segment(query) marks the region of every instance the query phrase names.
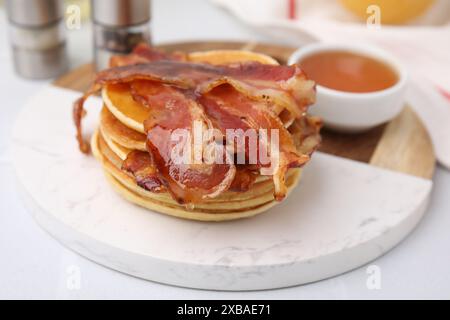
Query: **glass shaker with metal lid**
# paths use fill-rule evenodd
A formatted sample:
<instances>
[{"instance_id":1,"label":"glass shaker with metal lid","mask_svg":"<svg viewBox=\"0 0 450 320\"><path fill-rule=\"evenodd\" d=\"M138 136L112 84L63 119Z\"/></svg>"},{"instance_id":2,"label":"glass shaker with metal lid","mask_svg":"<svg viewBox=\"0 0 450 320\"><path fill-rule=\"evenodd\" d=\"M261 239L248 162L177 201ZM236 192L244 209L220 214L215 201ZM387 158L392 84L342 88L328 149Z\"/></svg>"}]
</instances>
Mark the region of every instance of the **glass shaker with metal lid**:
<instances>
[{"instance_id":1,"label":"glass shaker with metal lid","mask_svg":"<svg viewBox=\"0 0 450 320\"><path fill-rule=\"evenodd\" d=\"M110 57L113 55L127 54L140 42L150 43L150 0L92 0L92 15L94 34L94 53L96 69L100 70L108 67Z\"/></svg>"},{"instance_id":2,"label":"glass shaker with metal lid","mask_svg":"<svg viewBox=\"0 0 450 320\"><path fill-rule=\"evenodd\" d=\"M7 11L9 23L10 43L11 41L15 69L18 74L26 78L37 79L53 78L61 74L67 69L68 65L63 17L62 1L58 0L7 0Z\"/></svg>"}]
</instances>

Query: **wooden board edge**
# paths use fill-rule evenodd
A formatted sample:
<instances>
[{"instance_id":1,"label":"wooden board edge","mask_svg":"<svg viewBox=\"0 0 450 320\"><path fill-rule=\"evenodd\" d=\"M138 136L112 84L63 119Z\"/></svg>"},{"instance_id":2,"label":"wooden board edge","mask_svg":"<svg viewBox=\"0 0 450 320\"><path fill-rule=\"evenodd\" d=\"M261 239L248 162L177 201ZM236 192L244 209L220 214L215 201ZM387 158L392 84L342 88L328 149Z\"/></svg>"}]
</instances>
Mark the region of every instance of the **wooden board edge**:
<instances>
[{"instance_id":1,"label":"wooden board edge","mask_svg":"<svg viewBox=\"0 0 450 320\"><path fill-rule=\"evenodd\" d=\"M377 145L369 163L371 165L428 179L432 178L435 170L436 160L430 136L421 121L413 110L407 105L400 114L392 121L387 125L380 140Z\"/></svg>"},{"instance_id":2,"label":"wooden board edge","mask_svg":"<svg viewBox=\"0 0 450 320\"><path fill-rule=\"evenodd\" d=\"M53 81L53 85L82 92L86 91L89 85L93 79L95 72L94 67L92 63L87 63L75 68Z\"/></svg>"}]
</instances>

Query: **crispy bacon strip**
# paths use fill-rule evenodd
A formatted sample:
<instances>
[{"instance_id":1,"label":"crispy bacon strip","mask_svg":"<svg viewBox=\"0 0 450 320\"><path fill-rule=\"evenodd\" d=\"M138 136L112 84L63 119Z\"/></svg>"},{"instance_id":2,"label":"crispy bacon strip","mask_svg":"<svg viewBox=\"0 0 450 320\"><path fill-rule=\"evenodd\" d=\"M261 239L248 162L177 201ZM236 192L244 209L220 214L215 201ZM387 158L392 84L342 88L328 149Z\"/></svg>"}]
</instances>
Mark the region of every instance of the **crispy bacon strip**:
<instances>
[{"instance_id":1,"label":"crispy bacon strip","mask_svg":"<svg viewBox=\"0 0 450 320\"><path fill-rule=\"evenodd\" d=\"M168 53L149 46L145 43L141 43L136 46L130 54L126 55L120 55L112 56L110 60L110 67L114 67L146 63L154 61L164 60L187 61L187 56L185 53L179 52Z\"/></svg>"},{"instance_id":2,"label":"crispy bacon strip","mask_svg":"<svg viewBox=\"0 0 450 320\"><path fill-rule=\"evenodd\" d=\"M236 173L234 179L229 188L230 191L237 192L244 192L249 190L250 188L254 183L257 177L258 176L257 171L251 170L243 166L238 165L236 169Z\"/></svg>"},{"instance_id":3,"label":"crispy bacon strip","mask_svg":"<svg viewBox=\"0 0 450 320\"><path fill-rule=\"evenodd\" d=\"M150 63L126 66L113 68L100 72L97 76L95 84L100 86L110 83L124 83L136 80L150 80L157 81L187 89L193 89L198 95L203 94L222 84L230 84L238 91L252 99L279 105L287 109L298 118L302 116L308 106L315 101L314 82L307 79L299 67L295 65L289 66L267 65L256 62L251 62L222 66L163 60Z\"/></svg>"},{"instance_id":4,"label":"crispy bacon strip","mask_svg":"<svg viewBox=\"0 0 450 320\"><path fill-rule=\"evenodd\" d=\"M187 61L187 54L183 52L178 51L172 52L167 52L151 47L144 43L141 43L134 48L132 53L143 58L145 58L148 62L162 60Z\"/></svg>"},{"instance_id":5,"label":"crispy bacon strip","mask_svg":"<svg viewBox=\"0 0 450 320\"><path fill-rule=\"evenodd\" d=\"M86 114L85 110L83 108L84 103L88 96L96 92L92 92L92 93L88 91L87 93L80 98L75 101L73 106L72 115L73 119L76 129L76 139L77 139L80 151L86 154L89 153L90 149L90 145L84 139L82 133L82 119Z\"/></svg>"},{"instance_id":6,"label":"crispy bacon strip","mask_svg":"<svg viewBox=\"0 0 450 320\"><path fill-rule=\"evenodd\" d=\"M297 120L290 126L289 131L296 146L296 149L301 153L309 156L317 149L321 142L321 137L319 133L323 125L323 122L321 118L312 116L306 116L302 118Z\"/></svg>"},{"instance_id":7,"label":"crispy bacon strip","mask_svg":"<svg viewBox=\"0 0 450 320\"><path fill-rule=\"evenodd\" d=\"M192 157L178 163L173 158L174 147L186 144L192 144L193 130L193 124L195 120L203 125L203 129L211 129L212 125L208 118L205 114L202 107L175 88L157 82L141 81L133 81L131 85L131 91L136 99L151 109L151 114L144 124L147 135L147 147L157 168L159 178L179 203L194 203L203 199L215 197L229 188L235 177L236 167L231 163L216 163L208 164L203 162L198 164L193 163ZM184 134L184 140L172 141L174 131ZM190 150L195 150L192 145Z\"/></svg>"},{"instance_id":8,"label":"crispy bacon strip","mask_svg":"<svg viewBox=\"0 0 450 320\"><path fill-rule=\"evenodd\" d=\"M279 152L278 163L274 165L273 179L275 187L275 196L277 200L281 200L286 194L286 188L284 182L285 174L288 168L299 167L306 163L309 159L309 155L299 154L291 135L283 125L280 120L270 109L266 103L257 101L253 101L239 93L230 86L221 86L206 94L199 98L207 113L213 121L225 134L226 130L230 130L242 129L242 133L249 129L259 130L263 129L267 130L269 140L273 129L275 134L278 134L279 140ZM270 149L270 139L267 146L263 146L260 141L258 148L267 153ZM258 155L257 164L258 167L270 167L271 163L263 164ZM238 146L237 150L244 148L247 155L249 151L244 139L240 142L244 142L244 146Z\"/></svg>"},{"instance_id":9,"label":"crispy bacon strip","mask_svg":"<svg viewBox=\"0 0 450 320\"><path fill-rule=\"evenodd\" d=\"M254 100L280 105L290 110L298 119L305 113L306 109L314 100L314 82L306 80L305 76L297 66L282 66L266 65L254 62L225 66L220 66L172 61L157 61L150 63L116 67L99 72L91 88L79 99L74 104L74 119L77 129L77 138L82 152L88 152L88 145L83 141L81 131L81 119L84 114L83 103L88 96L97 92L105 85L117 83L126 83L138 80L150 80L160 82L181 88L193 90L194 94L202 95L223 84L229 84L244 95Z\"/></svg>"},{"instance_id":10,"label":"crispy bacon strip","mask_svg":"<svg viewBox=\"0 0 450 320\"><path fill-rule=\"evenodd\" d=\"M161 182L158 177L157 173L156 168L149 153L142 151L134 150L128 154L126 160L122 164L122 169L132 174L135 178L137 184L141 187L149 191L154 192L160 192L163 190L163 186Z\"/></svg>"},{"instance_id":11,"label":"crispy bacon strip","mask_svg":"<svg viewBox=\"0 0 450 320\"><path fill-rule=\"evenodd\" d=\"M133 175L138 185L143 188L151 192L160 192L165 189L158 176L156 167L151 158L151 155L147 152L135 150L130 152L122 165L122 169ZM248 191L255 181L257 176L257 172L249 169L244 166L237 166L235 176L229 188L230 191L237 192L243 192Z\"/></svg>"}]
</instances>

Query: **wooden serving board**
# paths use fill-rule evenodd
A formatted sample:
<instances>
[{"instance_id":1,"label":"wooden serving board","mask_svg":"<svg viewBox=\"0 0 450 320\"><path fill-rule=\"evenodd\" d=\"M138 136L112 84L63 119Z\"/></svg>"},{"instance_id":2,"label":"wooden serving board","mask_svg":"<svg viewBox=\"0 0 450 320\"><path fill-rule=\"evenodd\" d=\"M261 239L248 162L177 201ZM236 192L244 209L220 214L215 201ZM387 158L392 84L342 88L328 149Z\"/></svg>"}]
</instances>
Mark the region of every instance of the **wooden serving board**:
<instances>
[{"instance_id":1,"label":"wooden serving board","mask_svg":"<svg viewBox=\"0 0 450 320\"><path fill-rule=\"evenodd\" d=\"M323 129L322 133L323 141L319 151L366 163L371 165L428 179L432 178L435 166L435 157L432 144L429 135L420 120L411 108L406 106L400 115L389 123L377 127L369 131L358 134L344 134ZM254 51L270 55L284 65L295 48L284 46L267 44L234 42L190 42L166 44L158 47L168 51L178 50L188 52L218 49L238 49ZM94 70L92 64L86 64L67 73L53 83L58 86L79 91L85 91L94 76Z\"/></svg>"}]
</instances>

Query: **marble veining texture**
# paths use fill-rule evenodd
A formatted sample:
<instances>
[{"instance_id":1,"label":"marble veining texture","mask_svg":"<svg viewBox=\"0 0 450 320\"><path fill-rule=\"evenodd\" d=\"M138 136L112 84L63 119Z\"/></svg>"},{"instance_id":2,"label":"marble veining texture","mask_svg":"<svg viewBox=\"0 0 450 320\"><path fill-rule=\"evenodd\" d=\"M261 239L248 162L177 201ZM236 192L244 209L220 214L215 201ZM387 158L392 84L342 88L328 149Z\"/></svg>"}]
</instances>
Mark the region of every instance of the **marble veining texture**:
<instances>
[{"instance_id":1,"label":"marble veining texture","mask_svg":"<svg viewBox=\"0 0 450 320\"><path fill-rule=\"evenodd\" d=\"M414 228L425 210L432 185L431 181L372 167L364 164L320 153L316 153L304 172L301 182L288 199L265 213L250 219L220 223L187 221L148 211L127 202L114 192L107 183L100 166L92 156L85 156L78 151L71 116L71 103L80 93L50 86L30 100L18 119L14 129L14 163L28 207L40 224L58 240L88 258L117 270L150 280L185 286L209 289L236 290L262 289L289 286L318 280L350 270L378 257L398 243ZM88 115L84 124L88 132L94 128L101 103L98 98L91 98L87 105Z\"/></svg>"}]
</instances>

